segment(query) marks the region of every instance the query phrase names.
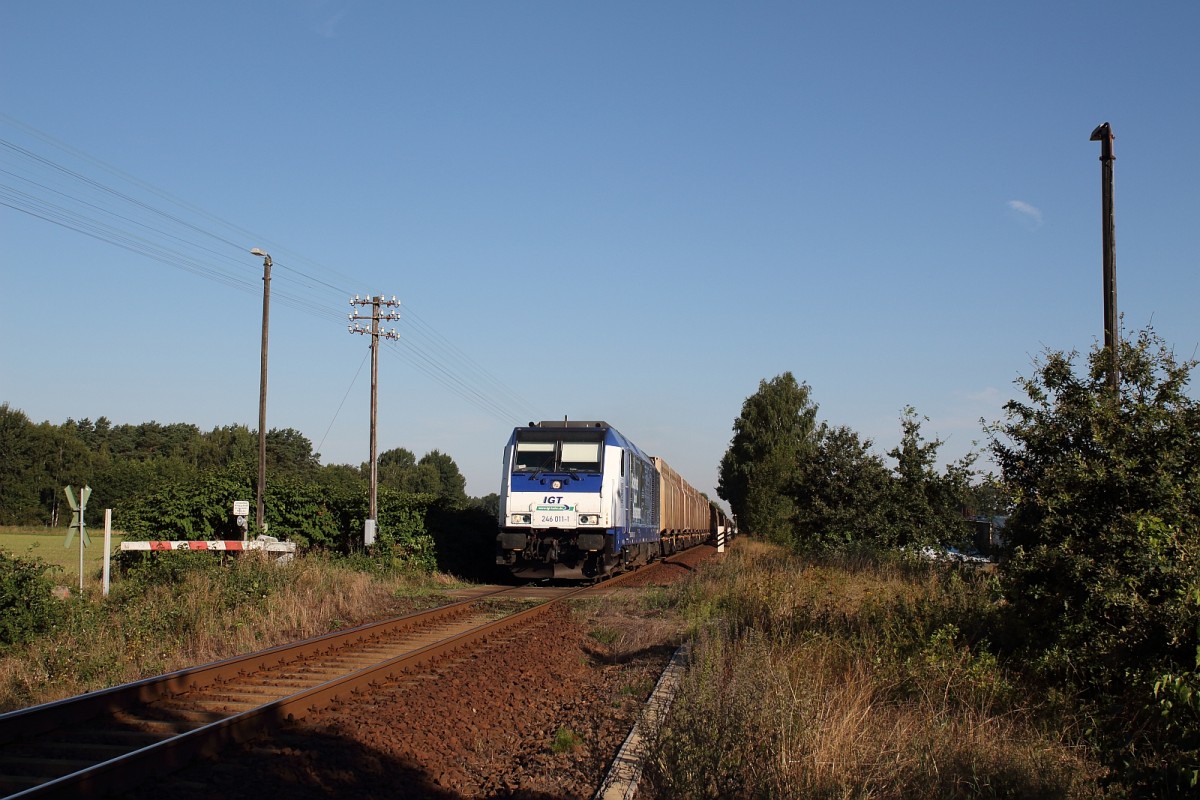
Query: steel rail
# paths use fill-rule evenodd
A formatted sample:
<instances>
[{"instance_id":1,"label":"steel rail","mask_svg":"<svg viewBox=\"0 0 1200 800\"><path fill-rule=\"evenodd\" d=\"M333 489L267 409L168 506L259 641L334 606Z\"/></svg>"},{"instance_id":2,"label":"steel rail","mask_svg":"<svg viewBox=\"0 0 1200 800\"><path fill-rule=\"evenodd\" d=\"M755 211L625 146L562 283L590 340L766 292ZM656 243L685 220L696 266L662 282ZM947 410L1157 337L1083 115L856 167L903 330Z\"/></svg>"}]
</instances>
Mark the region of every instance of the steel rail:
<instances>
[{"instance_id":1,"label":"steel rail","mask_svg":"<svg viewBox=\"0 0 1200 800\"><path fill-rule=\"evenodd\" d=\"M518 590L522 587L507 587L433 609L421 611L239 656L198 667L190 668L0 715L0 753L15 743L69 728L94 719L149 705L186 692L203 690L224 682L237 681L254 674L277 669L349 648L362 647L417 631L426 626L446 623L467 616L477 601ZM54 794L54 783L78 774L80 791L87 791L88 780L85 773L97 771L107 762L100 762L60 778L54 778L6 797L34 797L67 796ZM207 725L174 737L181 752L188 752L186 736L211 726ZM165 739L142 749L158 752L171 749L171 739ZM159 753L166 765L180 766L187 761L178 762ZM211 754L207 747L191 754L190 759ZM226 720L220 720L204 737L213 736ZM110 760L118 763L130 753Z\"/></svg>"},{"instance_id":2,"label":"steel rail","mask_svg":"<svg viewBox=\"0 0 1200 800\"><path fill-rule=\"evenodd\" d=\"M339 698L382 681L394 679L429 662L535 620L562 601L621 582L637 573L631 570L596 584L582 586L538 605L338 677L284 697L226 717L11 794L9 799L97 797L129 790L150 779L163 777L201 758L214 756L227 745L247 742L329 706ZM506 588L428 611L420 612L242 656L0 716L0 745L103 715L147 704L188 691L197 691L223 681L242 678L249 673L293 663L299 659L325 654L335 649L373 641L403 629L465 615L481 599L514 590Z\"/></svg>"}]
</instances>

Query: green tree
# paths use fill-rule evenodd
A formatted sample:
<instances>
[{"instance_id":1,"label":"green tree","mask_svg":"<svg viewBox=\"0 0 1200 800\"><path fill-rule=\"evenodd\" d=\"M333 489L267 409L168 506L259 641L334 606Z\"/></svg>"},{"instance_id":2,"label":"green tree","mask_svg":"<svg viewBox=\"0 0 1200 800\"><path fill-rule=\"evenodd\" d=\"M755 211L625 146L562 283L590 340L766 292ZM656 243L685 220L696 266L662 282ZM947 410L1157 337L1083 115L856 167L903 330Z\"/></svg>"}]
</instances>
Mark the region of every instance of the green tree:
<instances>
[{"instance_id":1,"label":"green tree","mask_svg":"<svg viewBox=\"0 0 1200 800\"><path fill-rule=\"evenodd\" d=\"M756 393L745 400L740 415L733 425L734 436L720 464L717 494L729 503L743 531L763 536L790 546L795 543L797 515L794 490L800 479L803 464L813 457L815 449L814 433L817 407L810 402L810 386L798 383L789 371L768 381L762 380Z\"/></svg>"},{"instance_id":2,"label":"green tree","mask_svg":"<svg viewBox=\"0 0 1200 800\"><path fill-rule=\"evenodd\" d=\"M268 474L292 477L312 477L319 469L319 454L314 453L311 441L299 431L291 428L284 429L270 429L266 436L266 452L268 464Z\"/></svg>"},{"instance_id":3,"label":"green tree","mask_svg":"<svg viewBox=\"0 0 1200 800\"><path fill-rule=\"evenodd\" d=\"M159 539L181 539L196 540L241 537L231 513L233 501L250 497L253 492L253 478L247 470L235 466L222 470L209 470L180 477L159 477L153 488L137 495L119 513L119 524L127 532ZM273 499L266 501L268 522L274 524L278 517Z\"/></svg>"},{"instance_id":4,"label":"green tree","mask_svg":"<svg viewBox=\"0 0 1200 800\"><path fill-rule=\"evenodd\" d=\"M857 433L846 427L831 427L823 422L817 431L815 452L802 471L795 488L798 544L807 549L834 549L856 543L870 542L880 537L886 526L886 511L891 475L881 458L871 452L872 441L859 438Z\"/></svg>"},{"instance_id":5,"label":"green tree","mask_svg":"<svg viewBox=\"0 0 1200 800\"><path fill-rule=\"evenodd\" d=\"M472 507L478 508L484 514L492 520L497 520L499 515L500 499L498 493L493 492L479 498L472 498L471 503Z\"/></svg>"},{"instance_id":6,"label":"green tree","mask_svg":"<svg viewBox=\"0 0 1200 800\"><path fill-rule=\"evenodd\" d=\"M426 463L418 463L412 470L407 473L404 485L404 491L413 494L425 494L436 497L442 494L442 483L441 474L434 465Z\"/></svg>"},{"instance_id":7,"label":"green tree","mask_svg":"<svg viewBox=\"0 0 1200 800\"><path fill-rule=\"evenodd\" d=\"M39 521L54 526L67 524L65 520L71 518L63 493L63 487L69 485L78 487L89 483L94 472L92 455L75 433L74 425L69 422L56 427L44 422L36 427L35 469L41 469L42 483L39 495L41 509L44 515ZM98 497L94 501L98 504L104 501Z\"/></svg>"},{"instance_id":8,"label":"green tree","mask_svg":"<svg viewBox=\"0 0 1200 800\"><path fill-rule=\"evenodd\" d=\"M378 457L379 486L400 492L418 494L430 494L455 504L466 504L465 480L453 458L437 450L430 451L418 461L412 452L404 448L395 448L384 452ZM369 471L369 464L362 464L363 472Z\"/></svg>"},{"instance_id":9,"label":"green tree","mask_svg":"<svg viewBox=\"0 0 1200 800\"><path fill-rule=\"evenodd\" d=\"M32 522L41 516L40 491L44 482L45 473L40 464L41 456L38 436L34 426L22 411L10 408L7 402L0 405L0 524L18 524Z\"/></svg>"},{"instance_id":10,"label":"green tree","mask_svg":"<svg viewBox=\"0 0 1200 800\"><path fill-rule=\"evenodd\" d=\"M961 545L970 537L970 529L964 518L973 472L971 468L975 457L970 455L950 466L942 474L937 471L937 455L943 443L940 439L926 440L921 431L921 422L928 418L919 417L913 407L905 407L901 417L902 441L887 454L896 461L887 510L889 521L887 528L887 543L892 545L933 544Z\"/></svg>"},{"instance_id":11,"label":"green tree","mask_svg":"<svg viewBox=\"0 0 1200 800\"><path fill-rule=\"evenodd\" d=\"M1013 498L1013 509L1005 529L1011 552L1001 579L1019 653L1049 678L1063 682L1093 702L1113 766L1137 794L1158 795L1195 790L1200 761L1200 721L1196 705L1200 683L1200 406L1184 392L1196 361L1179 362L1152 329L1145 330L1135 342L1123 342L1119 396L1108 385L1106 350L1093 350L1086 373L1076 374L1074 353L1050 352L1039 361L1034 377L1019 381L1028 400L1008 402L1005 421L991 427L991 448Z\"/></svg>"},{"instance_id":12,"label":"green tree","mask_svg":"<svg viewBox=\"0 0 1200 800\"><path fill-rule=\"evenodd\" d=\"M465 489L465 479L453 458L435 449L424 455L418 463L418 468L431 467L437 474L437 486L433 491L437 496L454 504L465 504L467 500Z\"/></svg>"},{"instance_id":13,"label":"green tree","mask_svg":"<svg viewBox=\"0 0 1200 800\"><path fill-rule=\"evenodd\" d=\"M115 425L104 435L104 442L111 457L141 460L151 460L173 458L194 467L198 464L202 441L200 432L197 426L185 423L173 423L165 425L153 421L136 425ZM78 431L79 425L68 420L67 425L74 425Z\"/></svg>"},{"instance_id":14,"label":"green tree","mask_svg":"<svg viewBox=\"0 0 1200 800\"><path fill-rule=\"evenodd\" d=\"M407 491L411 474L416 468L416 457L412 452L402 447L387 450L379 455L377 464L378 470L378 485L382 488L386 488L399 492ZM370 465L364 461L360 468L360 472L364 475L369 475Z\"/></svg>"},{"instance_id":15,"label":"green tree","mask_svg":"<svg viewBox=\"0 0 1200 800\"><path fill-rule=\"evenodd\" d=\"M980 475L970 488L968 502L970 512L976 516L991 518L1006 516L1012 509L1007 487L1001 479L992 474Z\"/></svg>"},{"instance_id":16,"label":"green tree","mask_svg":"<svg viewBox=\"0 0 1200 800\"><path fill-rule=\"evenodd\" d=\"M364 494L368 491L367 478L358 467L346 464L330 464L322 467L316 477L316 482L327 491Z\"/></svg>"},{"instance_id":17,"label":"green tree","mask_svg":"<svg viewBox=\"0 0 1200 800\"><path fill-rule=\"evenodd\" d=\"M256 469L258 449L257 435L244 425L229 425L215 427L201 436L202 441L199 457L199 465L201 469L222 468L236 464L253 465Z\"/></svg>"}]
</instances>

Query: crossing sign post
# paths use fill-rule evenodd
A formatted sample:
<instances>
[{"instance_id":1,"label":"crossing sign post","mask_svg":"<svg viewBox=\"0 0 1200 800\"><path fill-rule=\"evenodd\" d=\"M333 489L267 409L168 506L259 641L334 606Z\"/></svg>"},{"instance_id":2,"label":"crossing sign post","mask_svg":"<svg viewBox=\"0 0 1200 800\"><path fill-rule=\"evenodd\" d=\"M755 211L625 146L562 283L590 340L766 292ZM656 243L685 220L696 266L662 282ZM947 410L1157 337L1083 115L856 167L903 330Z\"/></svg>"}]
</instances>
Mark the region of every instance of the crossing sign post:
<instances>
[{"instance_id":1,"label":"crossing sign post","mask_svg":"<svg viewBox=\"0 0 1200 800\"><path fill-rule=\"evenodd\" d=\"M245 500L238 500L233 502L232 512L236 519L236 523L243 534L243 540L248 540L248 529L249 501Z\"/></svg>"},{"instance_id":2,"label":"crossing sign post","mask_svg":"<svg viewBox=\"0 0 1200 800\"><path fill-rule=\"evenodd\" d=\"M84 578L84 548L91 544L86 529L85 514L87 503L91 493L90 486L86 485L80 489L79 499L77 503L73 490L70 486L64 487L67 500L72 512L72 518L64 544L64 548L70 547L78 529L79 537L79 588L82 593Z\"/></svg>"}]
</instances>

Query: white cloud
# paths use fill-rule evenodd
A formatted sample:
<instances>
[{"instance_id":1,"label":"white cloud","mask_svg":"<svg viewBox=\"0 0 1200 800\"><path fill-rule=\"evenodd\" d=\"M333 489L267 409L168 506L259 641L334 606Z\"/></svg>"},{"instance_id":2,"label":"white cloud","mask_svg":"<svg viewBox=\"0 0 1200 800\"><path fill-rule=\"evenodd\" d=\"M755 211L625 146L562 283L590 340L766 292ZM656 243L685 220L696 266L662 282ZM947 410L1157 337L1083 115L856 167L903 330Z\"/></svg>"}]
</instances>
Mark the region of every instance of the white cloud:
<instances>
[{"instance_id":1,"label":"white cloud","mask_svg":"<svg viewBox=\"0 0 1200 800\"><path fill-rule=\"evenodd\" d=\"M1040 228L1043 223L1043 215L1040 209L1032 205L1020 200L1009 200L1007 205L1020 219L1032 229Z\"/></svg>"}]
</instances>

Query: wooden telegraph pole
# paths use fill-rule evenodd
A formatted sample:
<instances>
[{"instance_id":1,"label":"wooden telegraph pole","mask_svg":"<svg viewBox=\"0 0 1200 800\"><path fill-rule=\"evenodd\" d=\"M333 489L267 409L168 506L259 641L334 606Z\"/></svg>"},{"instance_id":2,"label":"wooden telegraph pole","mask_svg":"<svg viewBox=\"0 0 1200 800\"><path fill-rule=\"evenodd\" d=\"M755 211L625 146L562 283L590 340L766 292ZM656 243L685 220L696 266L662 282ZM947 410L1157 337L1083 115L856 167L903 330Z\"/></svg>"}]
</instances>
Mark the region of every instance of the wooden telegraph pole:
<instances>
[{"instance_id":1,"label":"wooden telegraph pole","mask_svg":"<svg viewBox=\"0 0 1200 800\"><path fill-rule=\"evenodd\" d=\"M388 301L382 296L360 298L357 294L350 302L351 306L357 307L370 305L372 309L369 329L358 324L368 318L358 316L357 310L347 317L353 324L348 327L349 332L371 336L371 375L369 517L364 523L364 546L374 545L377 521L377 494L378 472L377 439L377 410L378 354L380 338L395 340L399 338L396 330L384 331L380 329L380 321L394 321L399 319L399 313L391 310L386 314L380 313L383 307L393 309L401 305L394 296Z\"/></svg>"},{"instance_id":2,"label":"wooden telegraph pole","mask_svg":"<svg viewBox=\"0 0 1200 800\"><path fill-rule=\"evenodd\" d=\"M260 387L258 429L258 468L256 498L256 525L260 533L265 533L266 529L264 500L266 480L266 417L268 362L268 339L271 268L273 263L270 255L259 248L252 248L250 254L263 258L263 294L260 355Z\"/></svg>"}]
</instances>

